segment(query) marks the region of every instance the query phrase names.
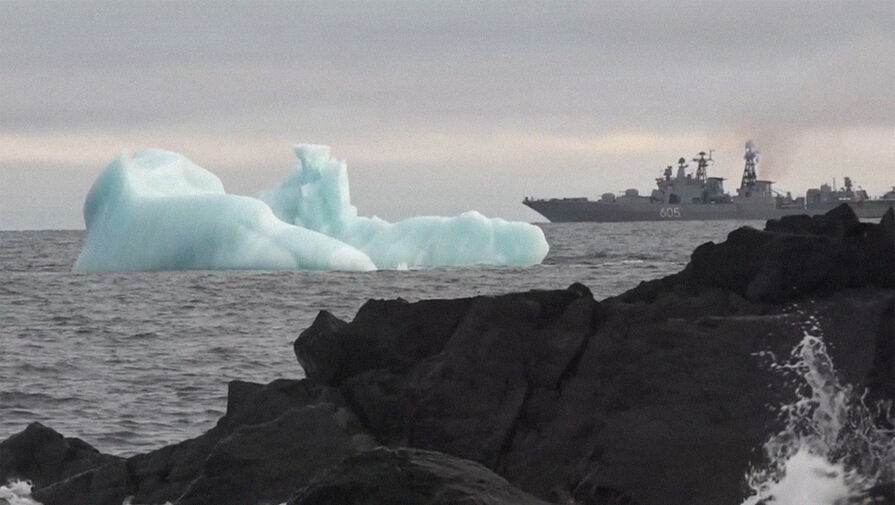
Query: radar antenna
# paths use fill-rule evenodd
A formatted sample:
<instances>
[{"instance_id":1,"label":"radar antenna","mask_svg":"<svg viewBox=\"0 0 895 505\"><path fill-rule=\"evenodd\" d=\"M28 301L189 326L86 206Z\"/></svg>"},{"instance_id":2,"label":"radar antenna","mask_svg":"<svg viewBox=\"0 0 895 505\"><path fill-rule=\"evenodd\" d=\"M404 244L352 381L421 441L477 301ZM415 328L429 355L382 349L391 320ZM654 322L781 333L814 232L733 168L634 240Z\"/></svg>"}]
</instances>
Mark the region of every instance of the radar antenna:
<instances>
[{"instance_id":1,"label":"radar antenna","mask_svg":"<svg viewBox=\"0 0 895 505\"><path fill-rule=\"evenodd\" d=\"M699 158L693 158L693 161L697 162L696 177L697 181L705 182L707 178L707 168L710 162L712 162L711 153L714 150L710 150L708 159L705 152L698 152Z\"/></svg>"},{"instance_id":2,"label":"radar antenna","mask_svg":"<svg viewBox=\"0 0 895 505\"><path fill-rule=\"evenodd\" d=\"M740 188L750 190L755 186L757 180L756 169L756 164L758 161L759 152L755 147L754 143L751 140L746 143L746 151L744 157L746 161Z\"/></svg>"}]
</instances>

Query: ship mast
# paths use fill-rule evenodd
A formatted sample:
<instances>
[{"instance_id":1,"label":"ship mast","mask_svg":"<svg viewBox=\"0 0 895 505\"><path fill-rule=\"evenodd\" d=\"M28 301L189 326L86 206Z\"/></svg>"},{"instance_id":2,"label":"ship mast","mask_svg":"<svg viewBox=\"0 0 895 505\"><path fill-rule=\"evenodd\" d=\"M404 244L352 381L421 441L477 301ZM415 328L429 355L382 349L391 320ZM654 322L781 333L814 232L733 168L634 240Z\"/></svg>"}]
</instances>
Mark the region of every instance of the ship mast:
<instances>
[{"instance_id":1,"label":"ship mast","mask_svg":"<svg viewBox=\"0 0 895 505\"><path fill-rule=\"evenodd\" d=\"M755 185L757 178L755 167L758 160L759 151L755 147L754 143L751 140L746 143L746 151L744 157L746 161L741 184L741 188L744 189L751 190Z\"/></svg>"},{"instance_id":2,"label":"ship mast","mask_svg":"<svg viewBox=\"0 0 895 505\"><path fill-rule=\"evenodd\" d=\"M678 161L677 178L682 179L686 178L686 170L689 166L686 162L686 158L681 157Z\"/></svg>"},{"instance_id":3,"label":"ship mast","mask_svg":"<svg viewBox=\"0 0 895 505\"><path fill-rule=\"evenodd\" d=\"M699 158L693 158L693 161L697 162L696 177L697 181L705 182L707 178L707 168L710 161L713 161L711 157L711 149L708 158L706 158L706 152L698 152Z\"/></svg>"}]
</instances>

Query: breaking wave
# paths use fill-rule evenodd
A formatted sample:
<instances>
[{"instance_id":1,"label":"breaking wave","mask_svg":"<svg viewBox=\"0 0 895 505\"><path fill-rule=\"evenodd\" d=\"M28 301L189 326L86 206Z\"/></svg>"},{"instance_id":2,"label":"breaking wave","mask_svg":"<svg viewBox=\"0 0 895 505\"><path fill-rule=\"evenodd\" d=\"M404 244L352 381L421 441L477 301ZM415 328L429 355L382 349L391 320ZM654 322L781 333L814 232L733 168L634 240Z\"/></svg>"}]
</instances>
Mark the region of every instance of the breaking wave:
<instances>
[{"instance_id":1,"label":"breaking wave","mask_svg":"<svg viewBox=\"0 0 895 505\"><path fill-rule=\"evenodd\" d=\"M783 363L772 359L771 367L788 378L795 387L796 400L779 408L785 427L766 442L763 449L768 465L761 468L753 468L746 477L752 494L742 505L836 505L870 503L865 491L875 485L895 481L895 429L891 402L868 406L864 395L839 380L816 318L809 316L804 337Z\"/></svg>"},{"instance_id":2,"label":"breaking wave","mask_svg":"<svg viewBox=\"0 0 895 505\"><path fill-rule=\"evenodd\" d=\"M24 481L14 481L0 487L0 505L40 505L40 503L35 501L31 498L31 483Z\"/></svg>"}]
</instances>

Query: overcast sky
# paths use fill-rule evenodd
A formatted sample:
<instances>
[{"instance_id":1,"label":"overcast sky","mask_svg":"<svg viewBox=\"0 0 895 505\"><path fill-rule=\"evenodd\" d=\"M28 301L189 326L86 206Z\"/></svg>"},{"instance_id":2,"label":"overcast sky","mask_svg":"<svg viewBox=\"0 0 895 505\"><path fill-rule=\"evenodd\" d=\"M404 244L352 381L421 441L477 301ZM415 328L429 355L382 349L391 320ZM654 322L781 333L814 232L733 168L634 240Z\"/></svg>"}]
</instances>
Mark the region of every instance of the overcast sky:
<instances>
[{"instance_id":1,"label":"overcast sky","mask_svg":"<svg viewBox=\"0 0 895 505\"><path fill-rule=\"evenodd\" d=\"M219 176L229 192L253 195L282 179L295 163L291 145L302 142L330 144L335 157L348 161L353 201L362 214L394 219L422 214L453 214L469 209L514 219L544 220L520 204L523 196L592 196L633 187L647 192L664 166L701 150L716 149L712 175L728 177L728 190L740 183L743 143L753 138L763 154L759 175L794 193L848 175L876 196L895 182L895 1L881 1L577 2L133 2L0 2L0 228L83 228L81 204L94 179L118 153L150 146L179 151Z\"/></svg>"}]
</instances>

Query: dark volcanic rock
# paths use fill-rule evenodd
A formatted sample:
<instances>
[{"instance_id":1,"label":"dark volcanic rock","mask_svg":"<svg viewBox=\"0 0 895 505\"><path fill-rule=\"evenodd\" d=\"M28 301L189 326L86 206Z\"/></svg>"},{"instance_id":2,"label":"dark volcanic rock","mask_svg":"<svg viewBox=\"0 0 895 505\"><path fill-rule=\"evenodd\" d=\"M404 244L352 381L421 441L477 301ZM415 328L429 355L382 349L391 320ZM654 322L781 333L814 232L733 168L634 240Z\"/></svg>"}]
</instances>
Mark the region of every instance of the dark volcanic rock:
<instances>
[{"instance_id":1,"label":"dark volcanic rock","mask_svg":"<svg viewBox=\"0 0 895 505\"><path fill-rule=\"evenodd\" d=\"M766 222L765 231L789 234L808 235L821 235L840 239L844 237L861 224L851 207L847 204L843 204L823 214L811 216L805 214L784 216L777 220L771 219Z\"/></svg>"},{"instance_id":2,"label":"dark volcanic rock","mask_svg":"<svg viewBox=\"0 0 895 505\"><path fill-rule=\"evenodd\" d=\"M685 270L679 274L655 281L645 282L619 297L626 302L653 301L662 293L674 292L682 295L696 293L706 288L720 288L734 292L751 301L782 303L810 295L831 293L842 289L869 286L895 288L895 220L890 209L879 224L861 223L848 205L844 204L821 216L790 216L768 222L764 232L746 227L732 231L725 242L718 244L709 241L695 249Z\"/></svg>"},{"instance_id":3,"label":"dark volcanic rock","mask_svg":"<svg viewBox=\"0 0 895 505\"><path fill-rule=\"evenodd\" d=\"M283 444L280 449L285 450L289 438L290 418L285 413L324 401L334 410L337 403L340 408L328 418L329 422L343 420L346 427L350 414L344 411L342 398L338 392L306 381L278 380L266 385L235 381L229 385L227 412L212 429L198 437L127 459L103 455L79 439L65 439L57 433L36 423L0 444L0 477L5 481L11 479L25 479L34 482L33 496L46 505L67 505L74 504L119 505L126 496L133 496L134 503L153 503L176 502L196 479L201 476L191 496L196 495L204 484L225 474L229 465L244 464L246 472L252 469L252 454L247 445L240 446L240 441L251 440L252 426L281 426L285 431L267 434ZM318 445L328 445L337 453L339 437L321 430ZM233 446L245 448L245 461L231 452ZM207 467L206 462L213 453L218 466ZM355 437L350 442L360 444L359 434L350 431ZM286 492L279 492L284 500L294 488L290 487ZM269 477L266 483L270 484L275 477ZM282 417L281 425L274 420ZM245 484L244 489L255 489Z\"/></svg>"},{"instance_id":4,"label":"dark volcanic rock","mask_svg":"<svg viewBox=\"0 0 895 505\"><path fill-rule=\"evenodd\" d=\"M134 484L133 494L137 503L163 503L176 500L199 474L206 458L217 443L226 436L227 431L219 425L201 436L161 448L152 452L131 457L127 462L128 473Z\"/></svg>"},{"instance_id":5,"label":"dark volcanic rock","mask_svg":"<svg viewBox=\"0 0 895 505\"><path fill-rule=\"evenodd\" d=\"M316 405L290 410L271 422L241 427L217 445L206 460L202 473L176 503L180 505L239 505L261 503L281 503L297 490L297 484L308 482L321 468L335 463L347 456L371 449L377 445L372 437L363 430L351 412L330 403L320 403Z\"/></svg>"},{"instance_id":6,"label":"dark volcanic rock","mask_svg":"<svg viewBox=\"0 0 895 505\"><path fill-rule=\"evenodd\" d=\"M32 482L34 489L39 489L50 484L100 466L120 462L120 458L104 455L82 440L75 438L66 438L57 432L36 422L27 426L25 430L8 438L0 444L0 483L12 480L27 480Z\"/></svg>"},{"instance_id":7,"label":"dark volcanic rock","mask_svg":"<svg viewBox=\"0 0 895 505\"><path fill-rule=\"evenodd\" d=\"M134 484L134 503L163 503L167 501L175 501L202 472L207 459L218 444L240 426L249 426L272 421L290 409L315 403L326 389L307 381L277 380L267 385L263 385L234 380L229 386L227 412L212 429L198 437L130 458L127 462L128 471Z\"/></svg>"},{"instance_id":8,"label":"dark volcanic rock","mask_svg":"<svg viewBox=\"0 0 895 505\"><path fill-rule=\"evenodd\" d=\"M495 469L523 489L546 498L557 484L574 490L583 480L591 483L575 493L579 498L585 489L610 489L643 504L686 504L739 503L742 498L742 478L751 462L756 462L762 442L778 430L774 406L792 401L791 390L754 355L761 350L785 357L804 334L805 313L798 311L771 314L719 312L716 317L705 311L702 316L644 318L644 306L604 301L603 309L609 315L588 342L575 370L552 395L532 396L522 408L512 442L506 446ZM860 385L874 364L874 342L878 318L890 301L875 290L833 296L804 310L817 315L834 348L830 351L845 380ZM690 301L703 307L699 296ZM685 306L687 298L676 302Z\"/></svg>"},{"instance_id":9,"label":"dark volcanic rock","mask_svg":"<svg viewBox=\"0 0 895 505\"><path fill-rule=\"evenodd\" d=\"M129 477L124 461L117 461L76 475L67 479L33 491L31 496L44 505L68 505L79 504L102 505L121 505L126 497L132 494Z\"/></svg>"},{"instance_id":10,"label":"dark volcanic rock","mask_svg":"<svg viewBox=\"0 0 895 505\"><path fill-rule=\"evenodd\" d=\"M867 401L871 404L876 404L888 400L895 399L895 294L893 294L879 316L874 349L874 362L873 367L868 374L864 384L868 391ZM891 412L889 417L883 412L879 412L882 417L895 418L895 405L891 405Z\"/></svg>"},{"instance_id":11,"label":"dark volcanic rock","mask_svg":"<svg viewBox=\"0 0 895 505\"><path fill-rule=\"evenodd\" d=\"M440 453L420 450L380 448L349 458L323 473L302 489L289 501L289 505L382 505L386 504L417 505L547 505L541 501L516 489L505 480L479 464Z\"/></svg>"},{"instance_id":12,"label":"dark volcanic rock","mask_svg":"<svg viewBox=\"0 0 895 505\"><path fill-rule=\"evenodd\" d=\"M792 401L793 390L756 355L763 352L784 358L804 336L809 315L817 319L843 380L856 385L866 384L876 398L891 399L892 339L887 317L894 301L890 288L841 289L822 297L805 298L790 307L748 301L748 283L737 283L743 272L733 272L727 286L696 286L679 275L668 280L673 289L654 293L648 301L621 297L597 303L580 284L564 290L471 298L442 309L439 317L457 324L439 326L437 338L414 360L394 349L381 364L371 360L357 367L330 372L326 360L317 360L300 337L295 347L341 390L362 421L381 442L443 452L481 462L522 489L544 499L564 501L572 497L582 503L638 503L658 505L737 503L743 499L744 476L751 463L760 463L762 443L779 429L775 406ZM314 347L327 349L327 356L358 356L361 349L390 348L409 339L408 332L423 325L428 311L410 309L415 303L378 301L375 313L387 319L396 312L421 319L377 324L367 317L361 325L329 322L330 334L316 327ZM763 244L790 238L795 237L746 229L742 243ZM822 235L805 235L806 240L829 240ZM738 254L729 243L725 254Z\"/></svg>"},{"instance_id":13,"label":"dark volcanic rock","mask_svg":"<svg viewBox=\"0 0 895 505\"><path fill-rule=\"evenodd\" d=\"M895 481L874 486L866 490L863 497L865 500L861 505L890 505L895 503Z\"/></svg>"},{"instance_id":14,"label":"dark volcanic rock","mask_svg":"<svg viewBox=\"0 0 895 505\"><path fill-rule=\"evenodd\" d=\"M605 486L586 478L578 484L573 493L573 497L575 505L639 505L637 502L619 490Z\"/></svg>"},{"instance_id":15,"label":"dark volcanic rock","mask_svg":"<svg viewBox=\"0 0 895 505\"><path fill-rule=\"evenodd\" d=\"M493 462L512 436L515 423L525 399L544 390L553 390L580 354L599 308L588 289L578 283L567 290L531 292L493 297L485 296L439 304L420 302L421 307L411 310L414 305L400 300L375 302L375 313L387 318L383 323L373 324L368 310L357 327L353 322L332 334L318 333L316 339L332 338L339 345L327 347L350 357L360 353L356 348L369 349L375 335L362 335L366 330L379 331L388 356L403 355L400 367L390 357L377 369L361 370L355 377L343 381L342 390L368 428L383 441L445 452L483 462ZM424 329L435 307L441 324L433 324L435 336L421 336L430 346L417 346L415 352L403 352L401 343L411 341ZM328 371L318 359L317 368L326 377L340 376ZM390 318L397 313L406 318L402 324L391 323ZM301 341L309 334L303 333L296 344L297 349L305 348ZM415 363L409 356L417 356Z\"/></svg>"},{"instance_id":16,"label":"dark volcanic rock","mask_svg":"<svg viewBox=\"0 0 895 505\"><path fill-rule=\"evenodd\" d=\"M360 308L349 330L346 323L325 311L320 312L311 327L304 331L295 342L294 351L307 376L316 382L323 384L337 384L343 379L374 368L386 368L399 372L423 358L440 351L458 323L460 317L469 303L469 299L447 300L427 300L412 304L400 299L395 301L370 300Z\"/></svg>"}]
</instances>

